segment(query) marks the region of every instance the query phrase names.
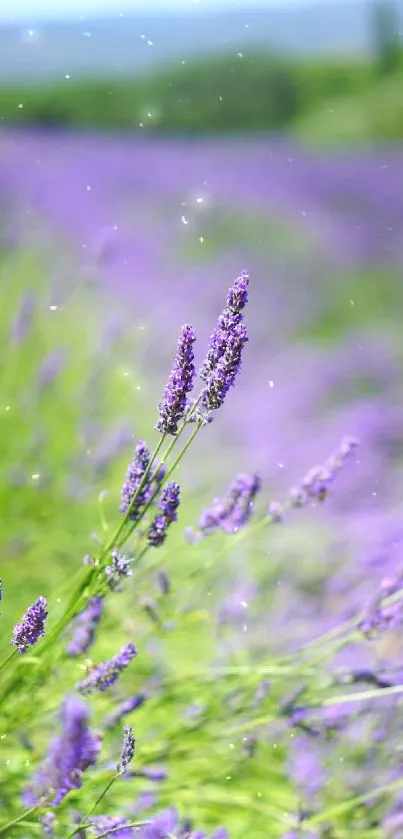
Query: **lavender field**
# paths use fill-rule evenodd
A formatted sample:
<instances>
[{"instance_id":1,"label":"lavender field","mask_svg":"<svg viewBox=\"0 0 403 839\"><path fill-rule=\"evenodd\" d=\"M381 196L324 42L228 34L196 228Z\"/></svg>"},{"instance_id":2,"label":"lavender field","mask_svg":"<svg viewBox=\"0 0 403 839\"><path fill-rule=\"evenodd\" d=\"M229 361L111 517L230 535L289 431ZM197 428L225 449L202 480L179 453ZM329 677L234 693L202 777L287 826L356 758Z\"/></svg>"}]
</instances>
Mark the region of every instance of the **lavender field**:
<instances>
[{"instance_id":1,"label":"lavender field","mask_svg":"<svg viewBox=\"0 0 403 839\"><path fill-rule=\"evenodd\" d=\"M0 134L1 325L4 347L1 452L2 639L6 661L16 618L41 596L48 598L50 634L5 666L1 700L4 725L1 836L178 837L325 839L403 837L401 578L403 447L402 415L403 341L399 315L403 300L403 153L393 147L315 154L280 138L187 140L14 132ZM198 341L179 355L181 388L192 378L192 352L198 370L228 289L240 275L222 323L247 325L248 343L238 334L243 359L232 358L236 386L223 396L200 394L200 405L215 421L189 407L195 440L171 475L181 486L179 518L166 540L137 522L126 532L133 571L109 554L122 545L112 534L119 521L119 495L134 445L144 439L152 451L160 438L154 428L159 413L172 424L172 400L158 410L182 323L192 323ZM92 742L91 759L69 757L69 781L60 782L63 748L72 751L74 718L86 729L90 711L104 743ZM119 754L122 722L130 721L137 740L133 762L106 793ZM128 670L105 694L95 663L115 658L124 643L126 652L112 670ZM31 720L29 695L34 690L59 744L52 747L41 714ZM159 515L173 523L172 498L161 498ZM127 644L133 640L139 653L131 667ZM214 356L203 388L213 387ZM70 641L75 625L89 642ZM14 630L17 648L30 643ZM84 554L100 558L80 567ZM45 785L56 790L56 797L44 794ZM108 558L106 581L99 576ZM244 289L243 269L251 278Z\"/></svg>"}]
</instances>

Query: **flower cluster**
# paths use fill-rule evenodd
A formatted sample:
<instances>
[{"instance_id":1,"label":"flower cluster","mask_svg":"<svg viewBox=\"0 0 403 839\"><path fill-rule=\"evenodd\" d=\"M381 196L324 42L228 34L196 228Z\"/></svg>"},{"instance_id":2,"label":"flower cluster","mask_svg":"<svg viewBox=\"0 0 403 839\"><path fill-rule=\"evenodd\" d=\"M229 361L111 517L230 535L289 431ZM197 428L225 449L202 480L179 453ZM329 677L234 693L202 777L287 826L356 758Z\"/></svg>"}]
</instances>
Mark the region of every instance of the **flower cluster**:
<instances>
[{"instance_id":1,"label":"flower cluster","mask_svg":"<svg viewBox=\"0 0 403 839\"><path fill-rule=\"evenodd\" d=\"M222 404L240 369L243 350L248 340L246 328L243 322L242 312L248 300L249 275L243 271L240 276L235 280L227 295L227 304L220 316L210 341L210 346L200 372L200 377L205 382L201 396L201 403L207 412L218 409Z\"/></svg>"},{"instance_id":2,"label":"flower cluster","mask_svg":"<svg viewBox=\"0 0 403 839\"><path fill-rule=\"evenodd\" d=\"M151 524L148 534L148 545L155 547L162 545L166 538L168 526L177 520L177 511L180 501L180 485L173 481L167 483L163 489L159 501L159 506L161 513L157 514Z\"/></svg>"},{"instance_id":3,"label":"flower cluster","mask_svg":"<svg viewBox=\"0 0 403 839\"><path fill-rule=\"evenodd\" d=\"M41 595L28 609L21 621L15 626L11 643L17 647L19 653L22 654L26 652L28 647L36 644L39 638L44 635L46 618L48 614L47 609L47 599Z\"/></svg>"},{"instance_id":4,"label":"flower cluster","mask_svg":"<svg viewBox=\"0 0 403 839\"><path fill-rule=\"evenodd\" d=\"M255 474L249 475L245 473L240 473L229 487L228 494L224 497L215 499L211 505L202 512L199 522L199 532L193 535L191 531L187 531L192 541L199 539L220 529L227 533L235 533L247 523L252 513L254 500L261 487L260 478Z\"/></svg>"},{"instance_id":5,"label":"flower cluster","mask_svg":"<svg viewBox=\"0 0 403 839\"><path fill-rule=\"evenodd\" d=\"M158 432L176 435L179 423L183 420L188 406L188 394L193 390L195 373L193 344L195 343L196 337L193 328L189 325L185 324L182 328L178 341L177 352L173 367L164 391L163 398L159 404L159 418L155 428Z\"/></svg>"},{"instance_id":6,"label":"flower cluster","mask_svg":"<svg viewBox=\"0 0 403 839\"><path fill-rule=\"evenodd\" d=\"M122 749L120 762L117 767L117 772L120 774L124 774L126 771L133 758L135 750L135 740L132 729L131 725L126 725L124 728L123 744Z\"/></svg>"},{"instance_id":7,"label":"flower cluster","mask_svg":"<svg viewBox=\"0 0 403 839\"><path fill-rule=\"evenodd\" d=\"M77 617L74 623L76 628L73 636L67 647L67 654L72 657L77 657L85 653L94 641L95 632L101 618L103 609L103 597L96 596L89 599L86 608Z\"/></svg>"},{"instance_id":8,"label":"flower cluster","mask_svg":"<svg viewBox=\"0 0 403 839\"><path fill-rule=\"evenodd\" d=\"M84 694L90 694L97 690L101 692L105 691L116 682L121 673L137 655L137 651L133 643L129 643L114 657L110 660L103 662L92 670L86 679L79 683L78 690Z\"/></svg>"},{"instance_id":9,"label":"flower cluster","mask_svg":"<svg viewBox=\"0 0 403 839\"><path fill-rule=\"evenodd\" d=\"M61 711L62 733L53 742L50 747L48 756L24 796L27 806L33 806L37 804L43 799L49 799L52 806L56 806L60 803L70 790L79 789L82 785L82 773L89 767L95 764L97 756L101 747L101 740L88 728L89 712L85 703L78 697L74 695L66 700Z\"/></svg>"},{"instance_id":10,"label":"flower cluster","mask_svg":"<svg viewBox=\"0 0 403 839\"><path fill-rule=\"evenodd\" d=\"M132 575L132 570L129 559L119 552L118 548L114 548L111 553L112 560L111 565L106 566L105 571L109 588L113 591L121 591L121 580Z\"/></svg>"}]
</instances>

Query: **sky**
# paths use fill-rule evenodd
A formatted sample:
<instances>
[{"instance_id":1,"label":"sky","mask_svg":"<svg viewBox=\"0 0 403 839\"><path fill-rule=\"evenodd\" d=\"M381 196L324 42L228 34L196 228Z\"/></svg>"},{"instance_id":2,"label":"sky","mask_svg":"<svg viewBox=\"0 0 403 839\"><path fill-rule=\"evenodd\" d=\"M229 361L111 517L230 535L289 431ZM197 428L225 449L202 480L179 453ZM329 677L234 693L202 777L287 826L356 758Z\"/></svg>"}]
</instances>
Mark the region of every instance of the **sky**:
<instances>
[{"instance_id":1,"label":"sky","mask_svg":"<svg viewBox=\"0 0 403 839\"><path fill-rule=\"evenodd\" d=\"M124 15L134 11L186 10L190 12L194 9L201 10L223 9L228 7L245 9L249 7L284 7L284 5L296 6L311 5L324 2L324 0L16 0L10 3L0 0L0 22L14 22L29 25L34 22L49 18L72 17L76 18L109 14Z\"/></svg>"}]
</instances>

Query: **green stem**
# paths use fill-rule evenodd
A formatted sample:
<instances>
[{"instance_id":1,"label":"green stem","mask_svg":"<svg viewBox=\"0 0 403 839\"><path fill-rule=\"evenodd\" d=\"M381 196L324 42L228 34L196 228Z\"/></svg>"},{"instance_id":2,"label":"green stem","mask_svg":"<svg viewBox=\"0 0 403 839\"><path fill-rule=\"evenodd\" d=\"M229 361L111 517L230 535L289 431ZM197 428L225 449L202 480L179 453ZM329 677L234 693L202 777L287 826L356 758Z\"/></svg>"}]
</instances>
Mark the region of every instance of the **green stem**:
<instances>
[{"instance_id":1,"label":"green stem","mask_svg":"<svg viewBox=\"0 0 403 839\"><path fill-rule=\"evenodd\" d=\"M8 822L4 826L0 828L0 836L5 835L6 831L18 824L22 821L26 819L26 817L30 815L38 810L38 805L35 806L23 812L19 816L12 820Z\"/></svg>"},{"instance_id":2,"label":"green stem","mask_svg":"<svg viewBox=\"0 0 403 839\"><path fill-rule=\"evenodd\" d=\"M110 828L109 828L104 833L98 834L97 839L104 839L104 837L108 837L112 834L123 830L122 825ZM132 822L125 825L125 829L140 827L147 826L150 822L148 821L135 821L137 822Z\"/></svg>"},{"instance_id":3,"label":"green stem","mask_svg":"<svg viewBox=\"0 0 403 839\"><path fill-rule=\"evenodd\" d=\"M103 799L112 786L119 776L119 774L115 774L109 781L97 799L85 818L83 822L76 826L72 833L68 835L68 839L71 839L83 828L89 827L89 820L99 804Z\"/></svg>"},{"instance_id":4,"label":"green stem","mask_svg":"<svg viewBox=\"0 0 403 839\"><path fill-rule=\"evenodd\" d=\"M403 693L403 685L392 685L394 686L348 694L329 698L323 701L318 707L328 707L333 705L346 704L352 702L357 702L380 698L386 696L394 695Z\"/></svg>"},{"instance_id":5,"label":"green stem","mask_svg":"<svg viewBox=\"0 0 403 839\"><path fill-rule=\"evenodd\" d=\"M7 664L18 652L17 648L16 650L15 648L6 658L2 663L0 666L0 672Z\"/></svg>"}]
</instances>

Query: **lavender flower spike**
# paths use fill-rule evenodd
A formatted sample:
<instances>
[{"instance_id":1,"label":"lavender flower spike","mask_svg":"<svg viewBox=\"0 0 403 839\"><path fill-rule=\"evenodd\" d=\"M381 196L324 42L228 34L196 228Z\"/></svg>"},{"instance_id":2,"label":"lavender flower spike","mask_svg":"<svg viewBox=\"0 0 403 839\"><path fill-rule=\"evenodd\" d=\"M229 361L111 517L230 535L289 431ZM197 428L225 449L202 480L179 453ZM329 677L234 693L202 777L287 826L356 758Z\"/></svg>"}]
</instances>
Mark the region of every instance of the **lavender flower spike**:
<instances>
[{"instance_id":1,"label":"lavender flower spike","mask_svg":"<svg viewBox=\"0 0 403 839\"><path fill-rule=\"evenodd\" d=\"M67 647L67 654L72 657L76 657L86 652L93 642L95 635L96 628L101 618L103 607L103 598L98 596L89 599L85 610L78 615L74 623L76 627L74 634Z\"/></svg>"},{"instance_id":2,"label":"lavender flower spike","mask_svg":"<svg viewBox=\"0 0 403 839\"><path fill-rule=\"evenodd\" d=\"M83 772L94 763L101 747L101 739L91 732L88 725L89 713L87 706L81 699L73 695L67 699L63 706L61 716L63 728L61 733L51 744L47 758L34 779L33 783L24 796L25 802L28 806L37 804L44 796L51 797L51 806L58 806L71 789L79 789L82 785L81 777Z\"/></svg>"},{"instance_id":3,"label":"lavender flower spike","mask_svg":"<svg viewBox=\"0 0 403 839\"><path fill-rule=\"evenodd\" d=\"M188 394L192 391L194 384L195 371L193 345L196 339L195 332L190 325L185 324L181 330L177 346L177 352L173 367L164 391L163 398L159 404L159 417L156 427L156 431L173 435L177 433L179 423L184 417L188 404Z\"/></svg>"},{"instance_id":4,"label":"lavender flower spike","mask_svg":"<svg viewBox=\"0 0 403 839\"><path fill-rule=\"evenodd\" d=\"M132 729L131 725L126 725L124 728L123 744L122 749L121 758L120 762L117 767L117 772L120 774L124 774L126 771L133 758L135 750L135 740Z\"/></svg>"},{"instance_id":5,"label":"lavender flower spike","mask_svg":"<svg viewBox=\"0 0 403 839\"><path fill-rule=\"evenodd\" d=\"M103 662L92 670L86 679L78 684L78 690L84 694L90 694L97 690L103 692L116 682L120 674L130 663L137 656L137 651L133 643L129 643L114 657L111 660Z\"/></svg>"},{"instance_id":6,"label":"lavender flower spike","mask_svg":"<svg viewBox=\"0 0 403 839\"><path fill-rule=\"evenodd\" d=\"M177 520L177 511L180 501L180 485L173 481L167 483L161 493L159 504L161 513L156 516L151 524L148 535L148 545L155 547L160 546L165 540L167 533L168 526L173 522Z\"/></svg>"},{"instance_id":7,"label":"lavender flower spike","mask_svg":"<svg viewBox=\"0 0 403 839\"><path fill-rule=\"evenodd\" d=\"M122 587L121 583L122 579L132 575L132 569L130 565L130 560L126 558L123 554L121 554L116 546L111 553L112 563L105 568L105 574L107 578L108 587L113 591L120 591Z\"/></svg>"},{"instance_id":8,"label":"lavender flower spike","mask_svg":"<svg viewBox=\"0 0 403 839\"><path fill-rule=\"evenodd\" d=\"M242 473L232 482L226 497L215 499L210 507L203 511L199 523L200 531L196 538L215 532L218 528L228 533L235 533L248 522L253 510L253 502L262 485L257 474L250 475Z\"/></svg>"},{"instance_id":9,"label":"lavender flower spike","mask_svg":"<svg viewBox=\"0 0 403 839\"><path fill-rule=\"evenodd\" d=\"M133 500L147 470L150 460L150 453L144 441L139 441L136 446L133 460L129 466L126 475L121 494L122 501L120 509L122 513L126 514L130 507L130 519L134 521L138 520L142 509L147 502L150 496L150 482L151 476L147 479L141 491L133 504Z\"/></svg>"},{"instance_id":10,"label":"lavender flower spike","mask_svg":"<svg viewBox=\"0 0 403 839\"><path fill-rule=\"evenodd\" d=\"M15 626L11 643L17 647L19 653L22 654L26 652L28 647L34 645L40 637L44 635L44 630L46 619L48 614L47 609L47 601L45 597L40 596L33 605L31 605L23 617L20 623Z\"/></svg>"},{"instance_id":11,"label":"lavender flower spike","mask_svg":"<svg viewBox=\"0 0 403 839\"><path fill-rule=\"evenodd\" d=\"M236 279L228 292L226 306L221 313L219 317L214 331L211 336L209 349L200 372L200 377L204 382L208 382L218 363L225 353L229 336L236 326L238 324L242 322L242 311L248 301L248 294L249 276L247 272L243 272Z\"/></svg>"}]
</instances>

